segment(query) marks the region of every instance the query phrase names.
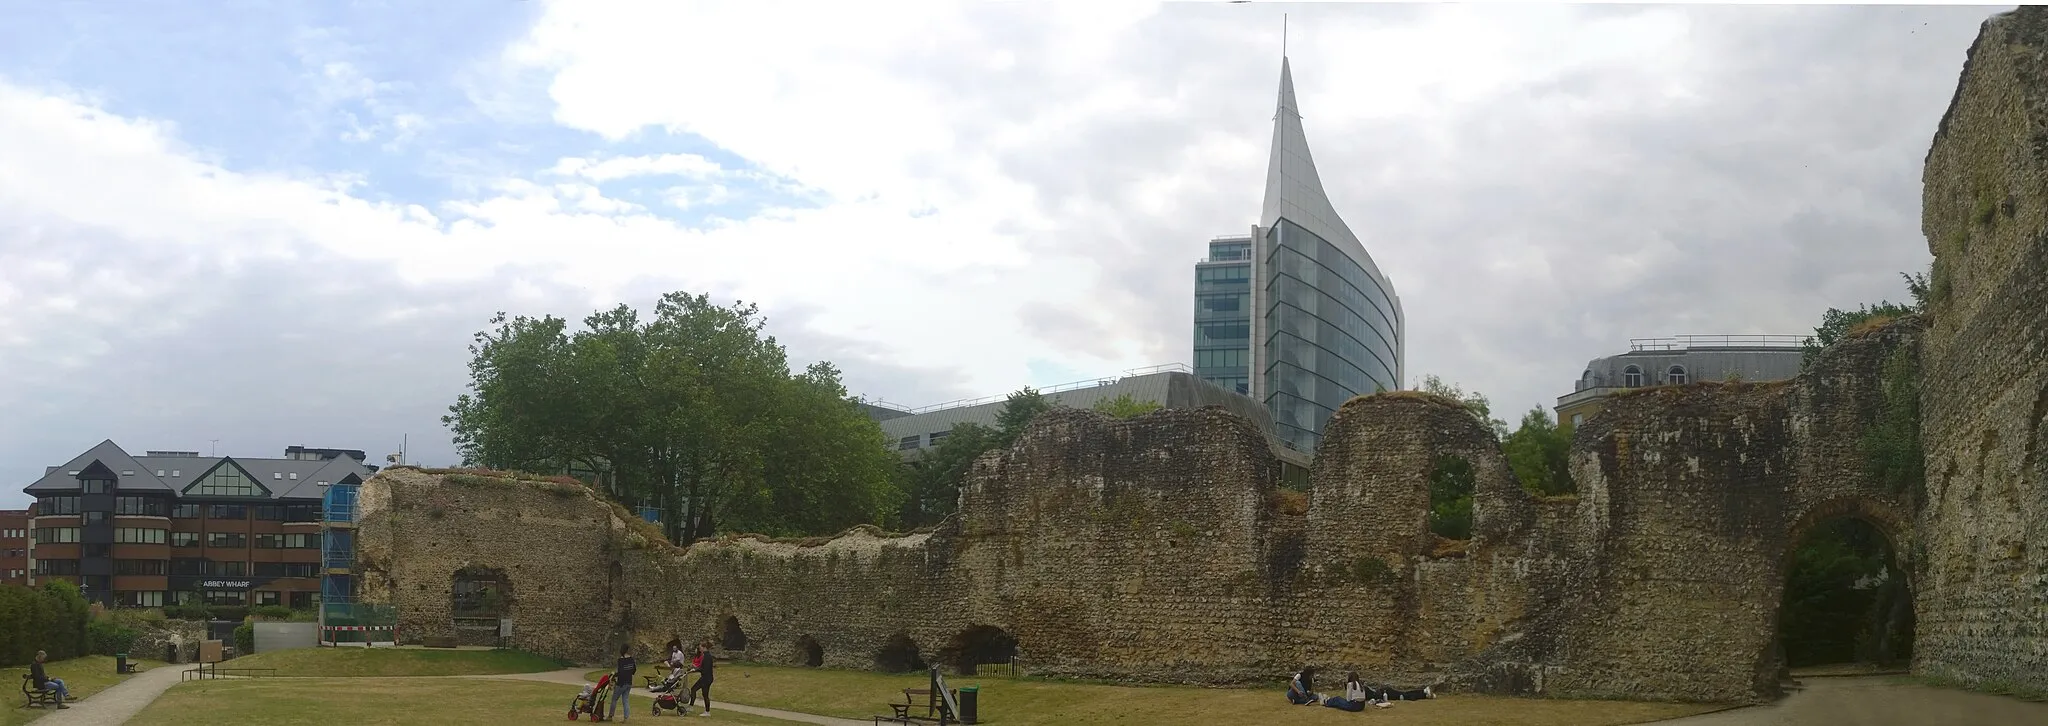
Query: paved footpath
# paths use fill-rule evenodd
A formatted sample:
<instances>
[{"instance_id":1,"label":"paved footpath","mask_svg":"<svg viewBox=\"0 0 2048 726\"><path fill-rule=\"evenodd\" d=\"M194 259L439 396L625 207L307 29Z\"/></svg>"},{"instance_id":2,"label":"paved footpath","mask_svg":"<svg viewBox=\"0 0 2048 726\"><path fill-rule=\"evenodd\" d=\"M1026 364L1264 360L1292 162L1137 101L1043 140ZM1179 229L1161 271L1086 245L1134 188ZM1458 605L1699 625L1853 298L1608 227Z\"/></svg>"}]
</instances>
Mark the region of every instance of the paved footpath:
<instances>
[{"instance_id":1,"label":"paved footpath","mask_svg":"<svg viewBox=\"0 0 2048 726\"><path fill-rule=\"evenodd\" d=\"M1860 677L1811 677L1802 679L1803 689L1776 703L1656 722L1653 726L2048 726L2048 704L2024 702L2017 699L1966 691L1925 686L1896 677L1868 676Z\"/></svg>"},{"instance_id":2,"label":"paved footpath","mask_svg":"<svg viewBox=\"0 0 2048 726\"><path fill-rule=\"evenodd\" d=\"M759 707L733 704L720 700L713 704L713 713L724 710L823 726L868 726L873 722L866 720L857 720L817 715ZM533 681L580 686L591 682L583 677L591 669L575 668L540 673L463 676L452 677L479 679ZM644 700L647 708L651 708L653 695L646 692L643 687L636 687L632 693L636 700ZM636 704L634 711L646 715L652 712Z\"/></svg>"},{"instance_id":3,"label":"paved footpath","mask_svg":"<svg viewBox=\"0 0 2048 726\"><path fill-rule=\"evenodd\" d=\"M84 699L68 703L69 709L51 711L35 722L39 726L104 726L123 723L143 710L166 690L180 681L180 673L191 666L163 665L136 674L117 684Z\"/></svg>"}]
</instances>

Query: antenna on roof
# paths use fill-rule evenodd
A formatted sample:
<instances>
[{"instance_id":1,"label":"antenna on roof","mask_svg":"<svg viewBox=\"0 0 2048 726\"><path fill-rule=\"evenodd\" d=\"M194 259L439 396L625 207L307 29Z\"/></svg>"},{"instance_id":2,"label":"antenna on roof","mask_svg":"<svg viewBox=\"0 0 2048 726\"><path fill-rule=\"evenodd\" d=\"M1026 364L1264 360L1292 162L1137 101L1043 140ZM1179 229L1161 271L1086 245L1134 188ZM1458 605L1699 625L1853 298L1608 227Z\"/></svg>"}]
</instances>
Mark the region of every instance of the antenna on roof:
<instances>
[{"instance_id":1,"label":"antenna on roof","mask_svg":"<svg viewBox=\"0 0 2048 726\"><path fill-rule=\"evenodd\" d=\"M1283 58L1286 58L1287 44L1287 13L1283 13Z\"/></svg>"},{"instance_id":2,"label":"antenna on roof","mask_svg":"<svg viewBox=\"0 0 2048 726\"><path fill-rule=\"evenodd\" d=\"M211 439L210 442L211 446L210 451L210 456L217 456L217 444L220 439Z\"/></svg>"}]
</instances>

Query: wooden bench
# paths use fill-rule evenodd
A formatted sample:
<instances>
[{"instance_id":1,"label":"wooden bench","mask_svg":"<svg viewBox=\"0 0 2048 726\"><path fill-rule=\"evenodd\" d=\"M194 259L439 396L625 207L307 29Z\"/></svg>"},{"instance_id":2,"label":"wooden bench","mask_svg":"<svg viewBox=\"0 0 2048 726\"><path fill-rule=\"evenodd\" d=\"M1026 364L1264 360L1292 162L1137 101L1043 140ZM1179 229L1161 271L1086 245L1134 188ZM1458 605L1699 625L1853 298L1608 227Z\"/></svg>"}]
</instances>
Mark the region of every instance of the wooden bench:
<instances>
[{"instance_id":1,"label":"wooden bench","mask_svg":"<svg viewBox=\"0 0 2048 726\"><path fill-rule=\"evenodd\" d=\"M875 722L879 723L885 718L894 722L908 724L914 721L936 721L941 724L957 723L957 718L945 705L941 698L928 688L902 688L905 703L889 703L895 713L889 717L875 716ZM922 709L921 715L911 713L913 709ZM950 689L956 701L958 689ZM919 697L924 699L923 703L918 702Z\"/></svg>"},{"instance_id":2,"label":"wooden bench","mask_svg":"<svg viewBox=\"0 0 2048 726\"><path fill-rule=\"evenodd\" d=\"M21 683L21 690L26 700L23 708L36 707L45 708L59 704L55 692L38 688L32 683L32 674L23 673Z\"/></svg>"}]
</instances>

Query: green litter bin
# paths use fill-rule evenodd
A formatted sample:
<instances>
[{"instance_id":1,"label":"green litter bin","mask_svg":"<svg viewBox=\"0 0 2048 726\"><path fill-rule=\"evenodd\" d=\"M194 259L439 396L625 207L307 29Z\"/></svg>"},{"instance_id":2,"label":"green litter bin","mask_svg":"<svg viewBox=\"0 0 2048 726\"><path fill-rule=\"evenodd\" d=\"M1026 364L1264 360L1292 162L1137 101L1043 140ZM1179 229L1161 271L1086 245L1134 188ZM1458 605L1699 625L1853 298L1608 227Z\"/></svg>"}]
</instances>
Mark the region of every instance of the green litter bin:
<instances>
[{"instance_id":1,"label":"green litter bin","mask_svg":"<svg viewBox=\"0 0 2048 726\"><path fill-rule=\"evenodd\" d=\"M117 674L126 674L131 672L128 662L128 654L124 652L115 654Z\"/></svg>"},{"instance_id":2,"label":"green litter bin","mask_svg":"<svg viewBox=\"0 0 2048 726\"><path fill-rule=\"evenodd\" d=\"M958 715L962 724L976 724L978 720L978 686L965 686L958 689L958 694L960 711Z\"/></svg>"}]
</instances>

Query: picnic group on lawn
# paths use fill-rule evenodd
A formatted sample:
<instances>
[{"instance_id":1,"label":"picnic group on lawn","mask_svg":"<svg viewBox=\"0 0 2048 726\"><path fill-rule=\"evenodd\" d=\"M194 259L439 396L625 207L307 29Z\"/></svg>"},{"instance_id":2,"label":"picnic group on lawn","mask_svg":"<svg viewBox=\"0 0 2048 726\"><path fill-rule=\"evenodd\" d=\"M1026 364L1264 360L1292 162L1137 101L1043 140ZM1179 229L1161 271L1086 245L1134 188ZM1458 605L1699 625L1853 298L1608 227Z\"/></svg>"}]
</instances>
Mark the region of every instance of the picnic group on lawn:
<instances>
[{"instance_id":1,"label":"picnic group on lawn","mask_svg":"<svg viewBox=\"0 0 2048 726\"><path fill-rule=\"evenodd\" d=\"M1346 692L1343 696L1327 696L1313 691L1313 681L1317 671L1312 667L1304 667L1289 683L1287 695L1289 702L1296 705L1318 705L1348 711L1361 711L1368 705L1384 708L1390 707L1393 701L1431 699L1436 697L1433 685L1420 689L1399 689L1388 686L1363 683L1355 671L1347 673Z\"/></svg>"}]
</instances>

